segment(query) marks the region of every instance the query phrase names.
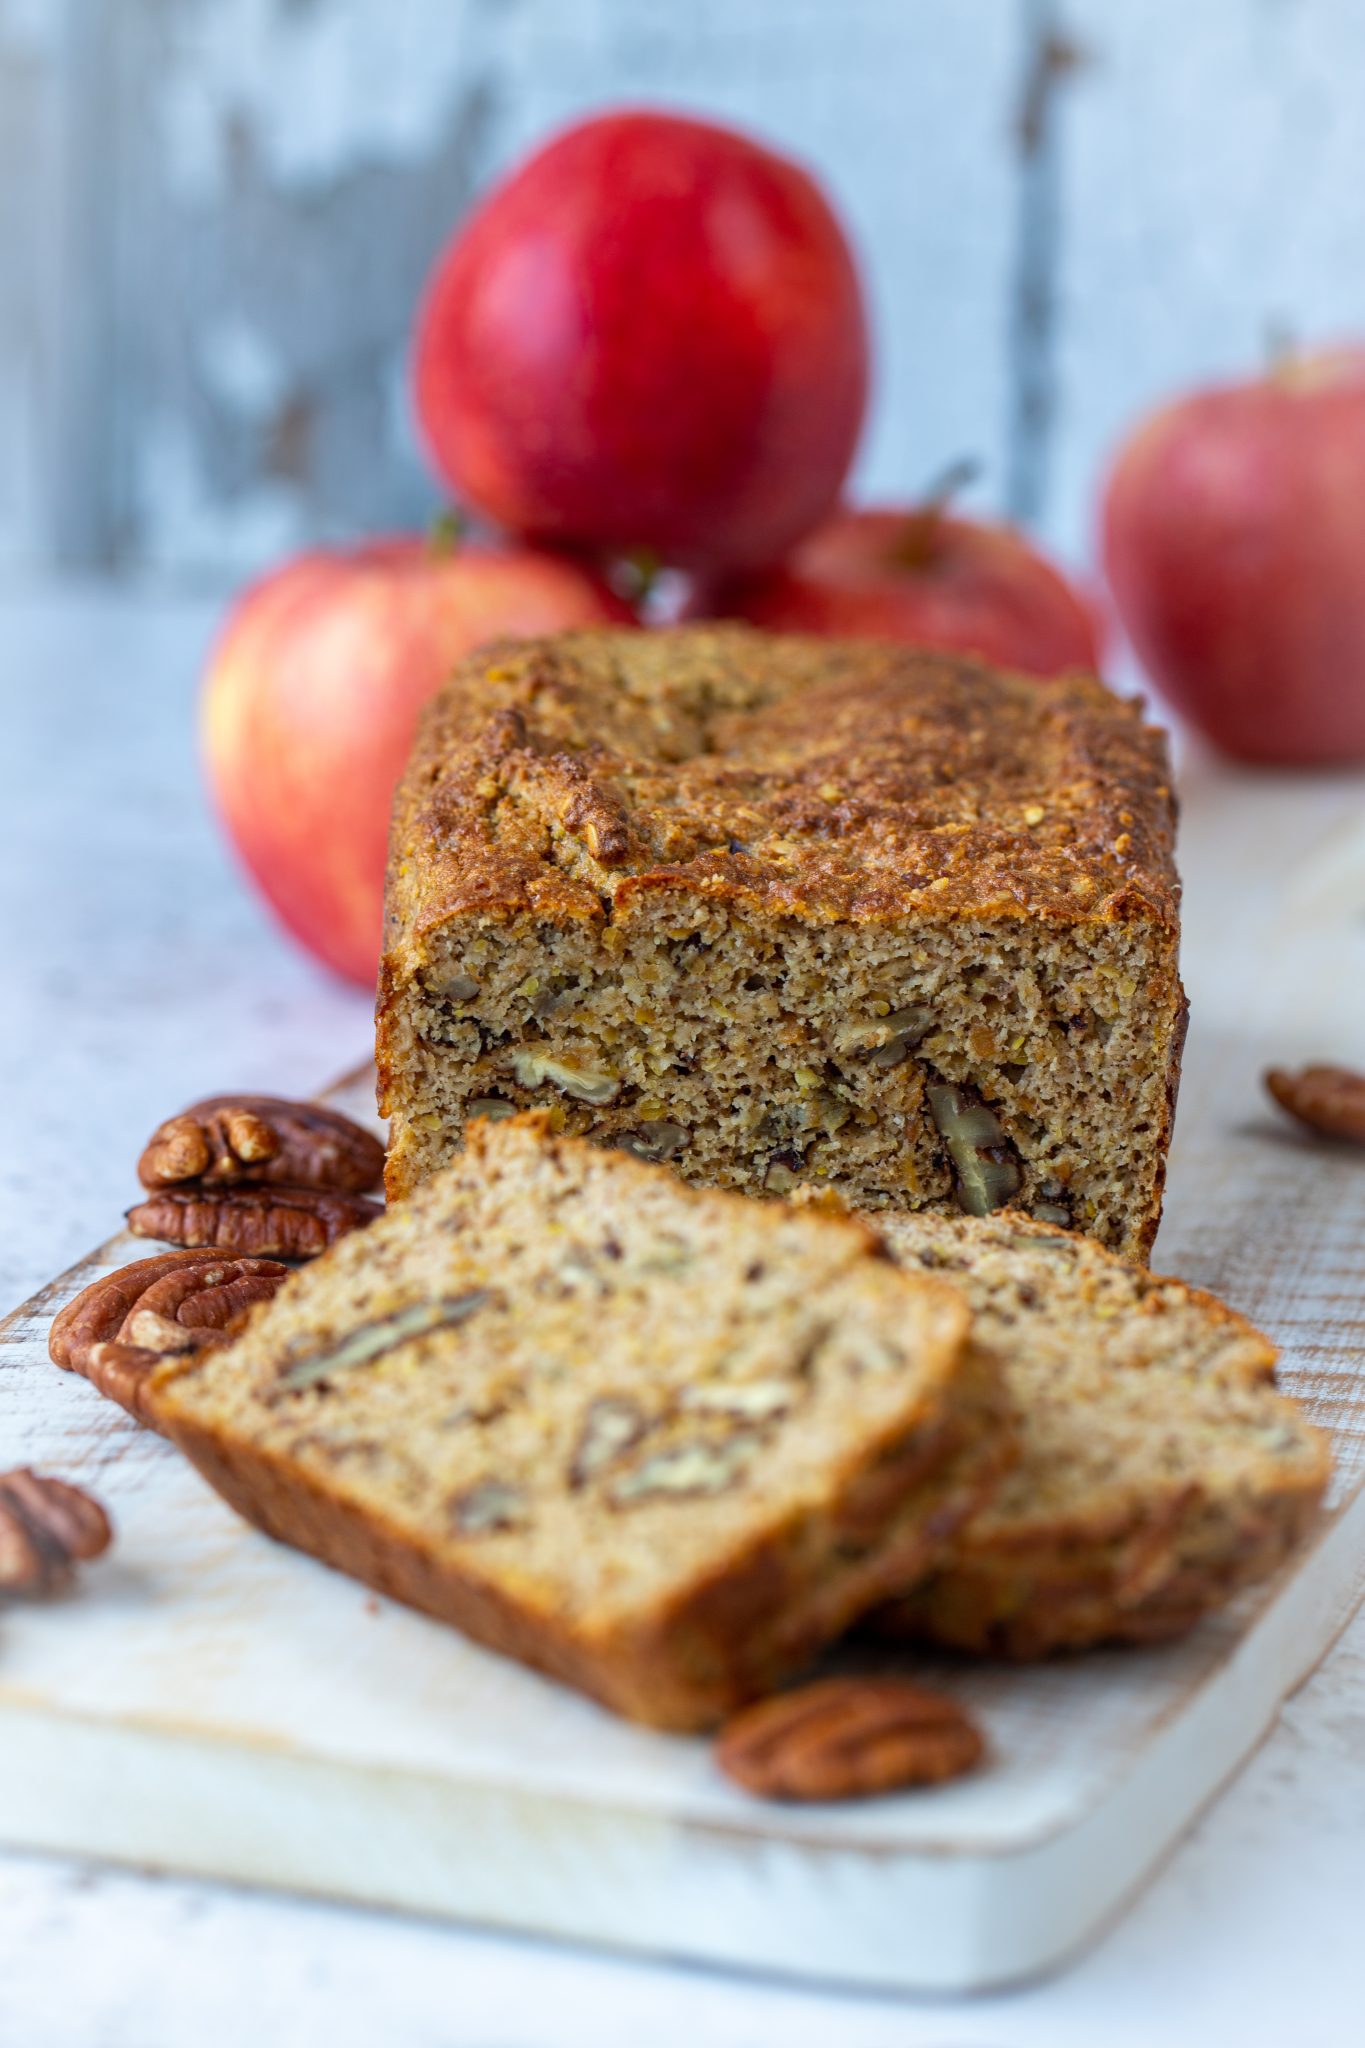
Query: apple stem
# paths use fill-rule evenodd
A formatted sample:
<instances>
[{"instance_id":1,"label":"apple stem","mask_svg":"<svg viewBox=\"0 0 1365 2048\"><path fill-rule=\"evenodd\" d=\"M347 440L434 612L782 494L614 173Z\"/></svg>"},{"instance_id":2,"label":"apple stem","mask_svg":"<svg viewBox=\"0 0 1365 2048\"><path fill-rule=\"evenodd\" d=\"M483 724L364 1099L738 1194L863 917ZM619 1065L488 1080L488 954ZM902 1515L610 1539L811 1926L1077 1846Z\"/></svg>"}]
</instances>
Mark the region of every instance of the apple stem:
<instances>
[{"instance_id":1,"label":"apple stem","mask_svg":"<svg viewBox=\"0 0 1365 2048\"><path fill-rule=\"evenodd\" d=\"M621 559L618 586L628 602L639 608L647 602L657 583L662 569L662 563L656 551L650 547L644 546L627 552Z\"/></svg>"},{"instance_id":2,"label":"apple stem","mask_svg":"<svg viewBox=\"0 0 1365 2048\"><path fill-rule=\"evenodd\" d=\"M1269 376L1276 381L1292 379L1299 352L1297 337L1289 322L1278 314L1265 321L1263 343L1265 364Z\"/></svg>"},{"instance_id":3,"label":"apple stem","mask_svg":"<svg viewBox=\"0 0 1365 2048\"><path fill-rule=\"evenodd\" d=\"M445 556L455 553L468 530L468 519L457 507L445 507L432 518L427 531L427 544L429 552L435 556Z\"/></svg>"},{"instance_id":4,"label":"apple stem","mask_svg":"<svg viewBox=\"0 0 1365 2048\"><path fill-rule=\"evenodd\" d=\"M983 465L976 456L962 456L947 464L931 482L917 507L906 517L896 548L896 558L904 567L925 567L936 555L942 520L957 495L980 475Z\"/></svg>"}]
</instances>

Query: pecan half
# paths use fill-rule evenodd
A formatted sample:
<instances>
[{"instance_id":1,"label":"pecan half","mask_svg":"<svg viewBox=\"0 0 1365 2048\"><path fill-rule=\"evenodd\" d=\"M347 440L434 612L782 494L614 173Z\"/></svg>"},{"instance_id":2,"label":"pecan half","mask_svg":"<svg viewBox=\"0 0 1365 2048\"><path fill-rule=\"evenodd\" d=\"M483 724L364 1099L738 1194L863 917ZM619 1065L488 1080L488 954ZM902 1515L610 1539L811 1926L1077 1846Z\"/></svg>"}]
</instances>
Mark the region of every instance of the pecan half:
<instances>
[{"instance_id":1,"label":"pecan half","mask_svg":"<svg viewBox=\"0 0 1365 2048\"><path fill-rule=\"evenodd\" d=\"M1358 1144L1365 1144L1365 1077L1347 1069L1326 1065L1313 1065L1294 1073L1280 1069L1269 1069L1263 1080L1272 1098L1290 1115L1317 1134Z\"/></svg>"},{"instance_id":2,"label":"pecan half","mask_svg":"<svg viewBox=\"0 0 1365 2048\"><path fill-rule=\"evenodd\" d=\"M376 1137L340 1113L315 1103L252 1095L220 1095L201 1100L159 1126L142 1153L137 1169L142 1185L154 1191L195 1180L219 1186L261 1182L358 1194L377 1186L383 1174L384 1149Z\"/></svg>"},{"instance_id":3,"label":"pecan half","mask_svg":"<svg viewBox=\"0 0 1365 2048\"><path fill-rule=\"evenodd\" d=\"M738 1714L717 1738L716 1759L721 1769L744 1789L761 1797L789 1800L831 1800L867 1796L899 1788L943 1782L973 1768L984 1754L984 1741L963 1710L950 1700L898 1677L848 1677L818 1681L759 1702Z\"/></svg>"},{"instance_id":4,"label":"pecan half","mask_svg":"<svg viewBox=\"0 0 1365 2048\"><path fill-rule=\"evenodd\" d=\"M247 1309L274 1293L290 1269L274 1260L224 1257L210 1252L181 1250L131 1264L90 1284L55 1317L49 1336L49 1355L58 1366L81 1374L140 1421L148 1421L144 1386L153 1368L167 1355L210 1349L230 1341Z\"/></svg>"},{"instance_id":5,"label":"pecan half","mask_svg":"<svg viewBox=\"0 0 1365 2048\"><path fill-rule=\"evenodd\" d=\"M495 1299L491 1289L475 1288L457 1296L416 1301L336 1338L325 1340L321 1347L289 1359L279 1377L279 1391L293 1394L337 1378L343 1373L369 1364L406 1343L442 1328L456 1327Z\"/></svg>"},{"instance_id":6,"label":"pecan half","mask_svg":"<svg viewBox=\"0 0 1365 2048\"><path fill-rule=\"evenodd\" d=\"M128 1229L136 1235L193 1248L211 1248L239 1256L300 1259L315 1257L343 1235L374 1220L383 1211L380 1204L360 1196L316 1188L270 1185L211 1185L193 1182L155 1192L127 1212Z\"/></svg>"},{"instance_id":7,"label":"pecan half","mask_svg":"<svg viewBox=\"0 0 1365 2048\"><path fill-rule=\"evenodd\" d=\"M75 1562L95 1557L108 1547L112 1533L108 1517L98 1502L78 1487L23 1467L0 1474L0 1592L42 1595L60 1591L72 1582Z\"/></svg>"}]
</instances>

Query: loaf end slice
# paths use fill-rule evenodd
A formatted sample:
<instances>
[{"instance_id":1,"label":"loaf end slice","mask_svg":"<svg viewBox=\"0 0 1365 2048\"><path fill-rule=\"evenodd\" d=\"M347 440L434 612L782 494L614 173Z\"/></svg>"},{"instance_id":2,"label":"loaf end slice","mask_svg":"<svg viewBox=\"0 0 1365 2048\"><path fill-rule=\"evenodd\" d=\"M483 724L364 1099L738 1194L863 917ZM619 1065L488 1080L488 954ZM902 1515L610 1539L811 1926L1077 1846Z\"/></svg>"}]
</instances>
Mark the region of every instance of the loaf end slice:
<instances>
[{"instance_id":1,"label":"loaf end slice","mask_svg":"<svg viewBox=\"0 0 1365 2048\"><path fill-rule=\"evenodd\" d=\"M377 1022L381 1108L392 1124L385 1185L398 1200L451 1157L470 1121L546 1106L561 1129L668 1163L686 1180L762 1195L825 1187L864 1210L1025 1208L1142 1258L1157 1227L1184 1028L1169 767L1161 735L1094 678L1017 676L965 658L898 646L696 626L660 631L590 631L477 651L426 708L394 809Z\"/></svg>"},{"instance_id":2,"label":"loaf end slice","mask_svg":"<svg viewBox=\"0 0 1365 2048\"><path fill-rule=\"evenodd\" d=\"M151 1396L159 1422L219 1491L261 1528L648 1723L702 1728L791 1674L868 1607L920 1574L998 1480L1009 1452L996 1367L965 1343L969 1314L950 1287L900 1270L865 1225L688 1189L665 1170L553 1133L535 1116L473 1127L466 1149L407 1202L291 1278L229 1351L163 1369Z\"/></svg>"},{"instance_id":3,"label":"loaf end slice","mask_svg":"<svg viewBox=\"0 0 1365 2048\"><path fill-rule=\"evenodd\" d=\"M1330 1475L1329 1442L1273 1384L1276 1348L1246 1321L1207 1293L1128 1265L1082 1239L1017 1215L978 1220L919 1217L877 1218L884 1236L906 1269L931 1273L955 1285L973 1312L973 1341L1000 1366L1015 1412L1020 1458L992 1500L960 1530L938 1565L902 1598L877 1612L879 1629L974 1651L1024 1659L1106 1643L1143 1643L1174 1637L1282 1564L1312 1524Z\"/></svg>"}]
</instances>

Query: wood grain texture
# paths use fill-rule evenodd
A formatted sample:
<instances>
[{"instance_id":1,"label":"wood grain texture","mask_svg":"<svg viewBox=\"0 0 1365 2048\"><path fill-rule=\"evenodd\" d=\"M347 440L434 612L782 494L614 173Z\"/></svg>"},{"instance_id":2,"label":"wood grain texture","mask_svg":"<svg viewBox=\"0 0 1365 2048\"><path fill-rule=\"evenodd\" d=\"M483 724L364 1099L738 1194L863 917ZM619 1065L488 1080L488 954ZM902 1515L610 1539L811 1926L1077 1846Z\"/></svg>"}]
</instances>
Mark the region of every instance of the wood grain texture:
<instances>
[{"instance_id":1,"label":"wood grain texture","mask_svg":"<svg viewBox=\"0 0 1365 2048\"><path fill-rule=\"evenodd\" d=\"M1360 1376L1365 1285L1365 1156L1299 1140L1261 1107L1258 1074L1268 1060L1350 1055L1365 974L1365 837L1354 783L1207 780L1196 762L1187 778L1188 973L1195 1015L1159 1265L1222 1291L1285 1344L1284 1381L1335 1434L1339 1462L1331 1509L1316 1540L1288 1572L1174 1647L1023 1671L916 1663L961 1699L986 1727L996 1763L961 1785L854 1809L775 1814L746 1803L715 1776L704 1746L636 1730L242 1528L170 1451L45 1361L46 1322L78 1284L146 1248L116 1239L0 1327L0 1436L6 1461L29 1460L89 1484L113 1506L120 1540L68 1603L6 1615L0 1648L0 1835L477 1918L865 1982L958 1987L1002 1980L1054 1959L1115 1906L1262 1733L1269 1717L1350 1615L1365 1580L1365 1447ZM370 1079L363 1071L340 1090L341 1106L365 1113ZM91 1805L94 1773L113 1790Z\"/></svg>"}]
</instances>

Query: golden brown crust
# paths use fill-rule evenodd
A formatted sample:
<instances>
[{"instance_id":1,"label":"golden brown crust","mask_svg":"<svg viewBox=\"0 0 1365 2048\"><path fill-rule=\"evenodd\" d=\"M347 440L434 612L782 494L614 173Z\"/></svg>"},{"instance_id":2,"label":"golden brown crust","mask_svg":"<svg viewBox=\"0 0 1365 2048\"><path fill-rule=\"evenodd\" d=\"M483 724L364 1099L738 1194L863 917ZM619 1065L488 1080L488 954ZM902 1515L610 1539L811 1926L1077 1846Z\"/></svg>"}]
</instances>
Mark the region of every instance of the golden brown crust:
<instances>
[{"instance_id":1,"label":"golden brown crust","mask_svg":"<svg viewBox=\"0 0 1365 2048\"><path fill-rule=\"evenodd\" d=\"M1128 1255L1144 1264L1148 1260L1160 1225L1168 1166L1169 1149L1172 1138L1189 1021L1189 1002L1183 988L1177 984L1177 1009L1169 1041L1162 1120L1153 1150L1155 1171L1149 1199Z\"/></svg>"},{"instance_id":2,"label":"golden brown crust","mask_svg":"<svg viewBox=\"0 0 1365 2048\"><path fill-rule=\"evenodd\" d=\"M1239 1515L1219 1514L1202 1547L1199 1542L1201 1500L1197 1493L1177 1495L1107 1531L1032 1531L1015 1541L959 1547L950 1572L930 1575L913 1593L876 1611L878 1633L937 1642L961 1651L1024 1661L1109 1645L1157 1643L1179 1637L1242 1590L1271 1576L1302 1542L1315 1520L1331 1464L1324 1442L1320 1470L1313 1484L1287 1483L1277 1494L1247 1502ZM1194 1555L1182 1556L1181 1541L1194 1544Z\"/></svg>"},{"instance_id":3,"label":"golden brown crust","mask_svg":"<svg viewBox=\"0 0 1365 2048\"><path fill-rule=\"evenodd\" d=\"M631 632L592 630L483 650L466 660L424 714L394 812L388 894L387 972L406 972L432 929L461 915L602 921L606 895L619 918L634 898L657 888L762 904L773 913L823 921L1025 917L1101 923L1144 918L1175 928L1179 893L1173 861L1173 808L1162 736L1098 681L1078 674L1048 681L886 643L769 636L738 626Z\"/></svg>"}]
</instances>

